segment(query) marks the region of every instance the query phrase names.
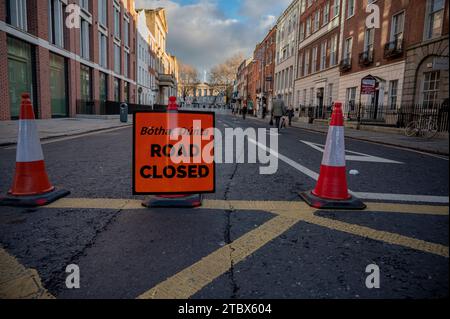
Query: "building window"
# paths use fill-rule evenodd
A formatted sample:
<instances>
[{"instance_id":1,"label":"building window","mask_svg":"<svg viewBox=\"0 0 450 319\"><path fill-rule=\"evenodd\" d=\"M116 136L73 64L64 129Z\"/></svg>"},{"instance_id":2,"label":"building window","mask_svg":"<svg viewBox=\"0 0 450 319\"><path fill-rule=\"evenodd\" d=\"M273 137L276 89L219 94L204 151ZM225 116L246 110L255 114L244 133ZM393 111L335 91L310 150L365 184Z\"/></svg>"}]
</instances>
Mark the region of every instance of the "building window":
<instances>
[{"instance_id":1,"label":"building window","mask_svg":"<svg viewBox=\"0 0 450 319\"><path fill-rule=\"evenodd\" d=\"M318 48L319 47L315 46L312 51L312 60L311 73L315 73L317 68L318 49Z\"/></svg>"},{"instance_id":2,"label":"building window","mask_svg":"<svg viewBox=\"0 0 450 319\"><path fill-rule=\"evenodd\" d=\"M389 108L392 110L396 109L397 104L398 84L398 80L394 80L389 82Z\"/></svg>"},{"instance_id":3,"label":"building window","mask_svg":"<svg viewBox=\"0 0 450 319\"><path fill-rule=\"evenodd\" d=\"M81 55L84 59L89 60L90 58L90 25L88 21L82 18L81 21L80 27L81 47Z\"/></svg>"},{"instance_id":4,"label":"building window","mask_svg":"<svg viewBox=\"0 0 450 319\"><path fill-rule=\"evenodd\" d=\"M304 29L305 27L303 22L301 25L300 23L299 37L300 41L303 41L305 36L305 32L304 34L305 30Z\"/></svg>"},{"instance_id":5,"label":"building window","mask_svg":"<svg viewBox=\"0 0 450 319\"><path fill-rule=\"evenodd\" d=\"M323 23L324 25L329 22L330 8L330 3L328 0L327 3L325 5L323 12Z\"/></svg>"},{"instance_id":6,"label":"building window","mask_svg":"<svg viewBox=\"0 0 450 319\"><path fill-rule=\"evenodd\" d=\"M355 0L348 0L347 5L347 18L349 18L353 16L354 15L355 5Z\"/></svg>"},{"instance_id":7,"label":"building window","mask_svg":"<svg viewBox=\"0 0 450 319\"><path fill-rule=\"evenodd\" d=\"M105 27L107 26L107 0L98 0L98 19L99 23Z\"/></svg>"},{"instance_id":8,"label":"building window","mask_svg":"<svg viewBox=\"0 0 450 319\"><path fill-rule=\"evenodd\" d=\"M298 68L298 72L297 77L302 77L303 75L303 52L299 54Z\"/></svg>"},{"instance_id":9,"label":"building window","mask_svg":"<svg viewBox=\"0 0 450 319\"><path fill-rule=\"evenodd\" d=\"M64 10L63 7L63 3L59 0L48 0L49 18L49 42L60 47L64 47L63 14Z\"/></svg>"},{"instance_id":10,"label":"building window","mask_svg":"<svg viewBox=\"0 0 450 319\"><path fill-rule=\"evenodd\" d=\"M351 58L352 52L352 46L353 38L351 37L345 40L344 54L344 58L347 63L349 63Z\"/></svg>"},{"instance_id":11,"label":"building window","mask_svg":"<svg viewBox=\"0 0 450 319\"><path fill-rule=\"evenodd\" d=\"M334 35L331 40L330 53L330 67L336 65L337 61L337 35Z\"/></svg>"},{"instance_id":12,"label":"building window","mask_svg":"<svg viewBox=\"0 0 450 319\"><path fill-rule=\"evenodd\" d=\"M130 53L126 52L124 54L124 76L128 78L129 76L129 54Z\"/></svg>"},{"instance_id":13,"label":"building window","mask_svg":"<svg viewBox=\"0 0 450 319\"><path fill-rule=\"evenodd\" d=\"M89 12L89 0L80 0L80 7L84 9L85 11Z\"/></svg>"},{"instance_id":14,"label":"building window","mask_svg":"<svg viewBox=\"0 0 450 319\"><path fill-rule=\"evenodd\" d=\"M314 29L313 31L315 32L319 30L320 24L320 12L321 11L317 10L314 16Z\"/></svg>"},{"instance_id":15,"label":"building window","mask_svg":"<svg viewBox=\"0 0 450 319\"><path fill-rule=\"evenodd\" d=\"M9 0L6 2L7 8L7 22L11 25L27 32L27 0Z\"/></svg>"},{"instance_id":16,"label":"building window","mask_svg":"<svg viewBox=\"0 0 450 319\"><path fill-rule=\"evenodd\" d=\"M306 21L306 35L304 36L308 37L311 33L311 17L308 17Z\"/></svg>"},{"instance_id":17,"label":"building window","mask_svg":"<svg viewBox=\"0 0 450 319\"><path fill-rule=\"evenodd\" d=\"M444 17L444 13L445 1L443 0L427 0L426 16L425 23L426 23L425 30L425 39L427 40L435 38L441 36Z\"/></svg>"},{"instance_id":18,"label":"building window","mask_svg":"<svg viewBox=\"0 0 450 319\"><path fill-rule=\"evenodd\" d=\"M307 89L304 89L303 92L303 105L306 106L307 93Z\"/></svg>"},{"instance_id":19,"label":"building window","mask_svg":"<svg viewBox=\"0 0 450 319\"><path fill-rule=\"evenodd\" d=\"M117 74L121 74L121 50L120 46L115 43L114 46L114 72Z\"/></svg>"},{"instance_id":20,"label":"building window","mask_svg":"<svg viewBox=\"0 0 450 319\"><path fill-rule=\"evenodd\" d=\"M304 74L306 77L309 73L310 57L310 53L309 48L305 53L305 61L304 70Z\"/></svg>"},{"instance_id":21,"label":"building window","mask_svg":"<svg viewBox=\"0 0 450 319\"><path fill-rule=\"evenodd\" d=\"M372 57L372 55L374 47L374 38L375 28L370 28L372 29L366 29L365 33L364 44L364 51L367 52L369 57Z\"/></svg>"},{"instance_id":22,"label":"building window","mask_svg":"<svg viewBox=\"0 0 450 319\"><path fill-rule=\"evenodd\" d=\"M424 73L424 78L422 88L422 101L425 108L432 108L438 105L438 101L440 82L440 71L432 71Z\"/></svg>"},{"instance_id":23,"label":"building window","mask_svg":"<svg viewBox=\"0 0 450 319\"><path fill-rule=\"evenodd\" d=\"M332 10L332 18L333 18L339 15L340 7L340 1L342 0L334 0L334 4Z\"/></svg>"},{"instance_id":24,"label":"building window","mask_svg":"<svg viewBox=\"0 0 450 319\"><path fill-rule=\"evenodd\" d=\"M310 88L310 96L309 105L312 106L314 105L314 88Z\"/></svg>"},{"instance_id":25,"label":"building window","mask_svg":"<svg viewBox=\"0 0 450 319\"><path fill-rule=\"evenodd\" d=\"M324 70L326 68L327 50L327 43L326 41L321 44L321 55L320 66L320 70Z\"/></svg>"},{"instance_id":26,"label":"building window","mask_svg":"<svg viewBox=\"0 0 450 319\"><path fill-rule=\"evenodd\" d=\"M123 102L129 103L129 83L125 81L124 83L124 87L125 101Z\"/></svg>"},{"instance_id":27,"label":"building window","mask_svg":"<svg viewBox=\"0 0 450 319\"><path fill-rule=\"evenodd\" d=\"M129 22L128 18L125 18L124 21L124 45L128 47L129 47Z\"/></svg>"},{"instance_id":28,"label":"building window","mask_svg":"<svg viewBox=\"0 0 450 319\"><path fill-rule=\"evenodd\" d=\"M84 65L80 65L80 80L81 94L80 96L82 101L91 101L92 99L92 91L91 76L91 72L90 68Z\"/></svg>"},{"instance_id":29,"label":"building window","mask_svg":"<svg viewBox=\"0 0 450 319\"><path fill-rule=\"evenodd\" d=\"M107 48L108 44L107 40L107 36L105 35L101 32L99 32L99 63L101 67L107 68Z\"/></svg>"},{"instance_id":30,"label":"building window","mask_svg":"<svg viewBox=\"0 0 450 319\"><path fill-rule=\"evenodd\" d=\"M346 110L350 112L351 112L355 111L355 107L356 93L357 87L350 87L352 88L347 88L346 93Z\"/></svg>"},{"instance_id":31,"label":"building window","mask_svg":"<svg viewBox=\"0 0 450 319\"><path fill-rule=\"evenodd\" d=\"M120 80L118 78L114 78L114 98L115 102L120 102Z\"/></svg>"},{"instance_id":32,"label":"building window","mask_svg":"<svg viewBox=\"0 0 450 319\"><path fill-rule=\"evenodd\" d=\"M118 39L120 39L120 23L121 19L120 18L120 6L118 2L114 1L114 36Z\"/></svg>"},{"instance_id":33,"label":"building window","mask_svg":"<svg viewBox=\"0 0 450 319\"><path fill-rule=\"evenodd\" d=\"M333 101L333 84L331 83L329 84L328 85L328 106L330 106L331 108Z\"/></svg>"},{"instance_id":34,"label":"building window","mask_svg":"<svg viewBox=\"0 0 450 319\"><path fill-rule=\"evenodd\" d=\"M401 43L403 39L404 27L404 16L405 16L404 12L400 12L402 13L397 14L392 17L391 40L391 42L396 41L397 43Z\"/></svg>"}]
</instances>

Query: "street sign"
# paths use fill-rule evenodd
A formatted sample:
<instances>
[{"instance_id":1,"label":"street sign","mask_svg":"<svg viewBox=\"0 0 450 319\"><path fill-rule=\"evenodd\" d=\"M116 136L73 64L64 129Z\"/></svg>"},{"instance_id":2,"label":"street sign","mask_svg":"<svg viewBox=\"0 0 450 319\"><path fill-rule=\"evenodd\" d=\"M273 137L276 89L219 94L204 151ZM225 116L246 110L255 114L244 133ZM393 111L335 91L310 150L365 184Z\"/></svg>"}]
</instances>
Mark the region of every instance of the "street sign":
<instances>
[{"instance_id":1,"label":"street sign","mask_svg":"<svg viewBox=\"0 0 450 319\"><path fill-rule=\"evenodd\" d=\"M198 112L181 111L177 112L138 112L134 113L133 130L133 195L182 194L188 194L211 193L215 192L214 132L215 117L213 112Z\"/></svg>"},{"instance_id":2,"label":"street sign","mask_svg":"<svg viewBox=\"0 0 450 319\"><path fill-rule=\"evenodd\" d=\"M377 82L375 78L373 76L369 75L361 79L361 95L370 95L374 94L376 90L376 86Z\"/></svg>"}]
</instances>

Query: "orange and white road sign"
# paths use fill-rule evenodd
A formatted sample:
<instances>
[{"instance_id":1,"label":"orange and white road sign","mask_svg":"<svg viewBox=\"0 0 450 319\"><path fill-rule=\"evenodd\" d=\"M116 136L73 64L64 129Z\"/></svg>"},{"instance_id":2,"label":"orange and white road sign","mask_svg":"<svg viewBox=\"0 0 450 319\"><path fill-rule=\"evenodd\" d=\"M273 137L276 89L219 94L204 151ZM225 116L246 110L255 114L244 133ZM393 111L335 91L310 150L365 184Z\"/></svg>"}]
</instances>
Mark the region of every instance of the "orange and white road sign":
<instances>
[{"instance_id":1,"label":"orange and white road sign","mask_svg":"<svg viewBox=\"0 0 450 319\"><path fill-rule=\"evenodd\" d=\"M133 195L184 194L211 193L215 192L214 134L215 118L214 112L193 112L181 111L179 112L138 112L134 113L133 130Z\"/></svg>"}]
</instances>

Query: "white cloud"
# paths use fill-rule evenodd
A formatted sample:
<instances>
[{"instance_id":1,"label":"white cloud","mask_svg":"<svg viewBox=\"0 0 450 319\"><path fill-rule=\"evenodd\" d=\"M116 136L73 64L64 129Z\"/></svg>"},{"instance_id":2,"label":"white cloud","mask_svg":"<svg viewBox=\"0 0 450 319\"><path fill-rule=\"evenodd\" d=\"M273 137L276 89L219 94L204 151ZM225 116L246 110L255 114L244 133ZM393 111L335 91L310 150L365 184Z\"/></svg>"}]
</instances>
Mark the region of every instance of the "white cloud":
<instances>
[{"instance_id":1,"label":"white cloud","mask_svg":"<svg viewBox=\"0 0 450 319\"><path fill-rule=\"evenodd\" d=\"M241 52L249 56L253 53L255 45L262 40L269 29L276 21L276 17L273 13L278 14L286 7L282 4L288 0L278 0L275 4L269 1L253 0L244 0L239 13L245 18L241 20L234 18L227 17L219 9L215 0L203 0L194 4L182 5L170 0L136 0L136 8L151 8L162 7L166 8L169 31L167 45L170 52L178 57L182 62L194 65L201 72L210 68L236 53Z\"/></svg>"}]
</instances>

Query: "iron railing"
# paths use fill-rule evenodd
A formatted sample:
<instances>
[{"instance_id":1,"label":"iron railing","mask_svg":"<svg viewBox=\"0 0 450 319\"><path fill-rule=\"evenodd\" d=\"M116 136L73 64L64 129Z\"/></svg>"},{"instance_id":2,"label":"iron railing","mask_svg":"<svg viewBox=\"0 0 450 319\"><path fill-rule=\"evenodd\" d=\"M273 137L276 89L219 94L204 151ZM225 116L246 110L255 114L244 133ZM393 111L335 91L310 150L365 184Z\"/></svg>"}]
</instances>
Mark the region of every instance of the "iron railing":
<instances>
[{"instance_id":1,"label":"iron railing","mask_svg":"<svg viewBox=\"0 0 450 319\"><path fill-rule=\"evenodd\" d=\"M374 61L374 52L373 50L369 50L359 54L359 64L362 66L366 66L371 65Z\"/></svg>"}]
</instances>

